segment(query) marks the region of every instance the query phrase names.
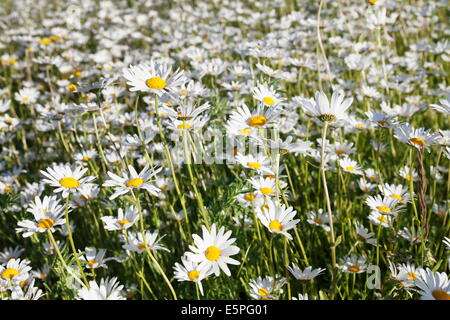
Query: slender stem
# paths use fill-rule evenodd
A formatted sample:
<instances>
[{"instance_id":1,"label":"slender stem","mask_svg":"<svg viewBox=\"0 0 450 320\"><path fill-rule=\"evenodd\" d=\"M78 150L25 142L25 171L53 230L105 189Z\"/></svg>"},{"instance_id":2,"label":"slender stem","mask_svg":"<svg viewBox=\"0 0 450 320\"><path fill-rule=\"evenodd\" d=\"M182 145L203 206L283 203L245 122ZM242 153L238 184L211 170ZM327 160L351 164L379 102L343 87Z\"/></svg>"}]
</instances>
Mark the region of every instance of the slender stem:
<instances>
[{"instance_id":1,"label":"slender stem","mask_svg":"<svg viewBox=\"0 0 450 320\"><path fill-rule=\"evenodd\" d=\"M87 280L86 276L80 262L73 239L69 221L68 209L69 205L69 199L70 195L68 195L66 199L65 209L65 213L66 225L68 236L69 242L77 265L84 282L89 289L89 284Z\"/></svg>"},{"instance_id":2,"label":"slender stem","mask_svg":"<svg viewBox=\"0 0 450 320\"><path fill-rule=\"evenodd\" d=\"M321 159L321 163L320 168L324 189L326 200L327 209L329 218L330 228L330 233L331 239L330 243L331 247L332 265L332 299L335 295L336 281L336 255L335 238L333 217L332 212L329 194L327 184L326 176L324 167L325 165L325 153L326 137L328 125L328 122L325 122L322 132L322 138Z\"/></svg>"}]
</instances>

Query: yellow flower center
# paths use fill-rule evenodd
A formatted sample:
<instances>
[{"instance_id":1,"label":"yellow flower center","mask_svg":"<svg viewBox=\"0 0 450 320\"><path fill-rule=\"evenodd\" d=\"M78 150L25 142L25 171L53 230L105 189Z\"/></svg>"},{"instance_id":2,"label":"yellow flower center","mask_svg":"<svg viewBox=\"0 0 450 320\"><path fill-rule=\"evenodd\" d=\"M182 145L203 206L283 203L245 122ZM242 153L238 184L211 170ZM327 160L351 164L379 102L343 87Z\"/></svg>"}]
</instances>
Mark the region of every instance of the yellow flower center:
<instances>
[{"instance_id":1,"label":"yellow flower center","mask_svg":"<svg viewBox=\"0 0 450 320\"><path fill-rule=\"evenodd\" d=\"M10 280L14 277L20 273L19 270L12 268L8 268L4 270L1 275L1 278L5 280L9 279Z\"/></svg>"},{"instance_id":2,"label":"yellow flower center","mask_svg":"<svg viewBox=\"0 0 450 320\"><path fill-rule=\"evenodd\" d=\"M348 271L352 272L356 272L355 273L360 271L360 267L355 265L350 266L348 267Z\"/></svg>"},{"instance_id":3,"label":"yellow flower center","mask_svg":"<svg viewBox=\"0 0 450 320\"><path fill-rule=\"evenodd\" d=\"M194 280L198 279L200 274L200 272L196 270L193 270L188 273L188 278L193 281Z\"/></svg>"},{"instance_id":4,"label":"yellow flower center","mask_svg":"<svg viewBox=\"0 0 450 320\"><path fill-rule=\"evenodd\" d=\"M183 123L177 126L177 128L181 130L190 129L191 127L191 125L187 123Z\"/></svg>"},{"instance_id":5,"label":"yellow flower center","mask_svg":"<svg viewBox=\"0 0 450 320\"><path fill-rule=\"evenodd\" d=\"M28 97L24 97L23 96L22 101L25 102L29 101L29 98Z\"/></svg>"},{"instance_id":6,"label":"yellow flower center","mask_svg":"<svg viewBox=\"0 0 450 320\"><path fill-rule=\"evenodd\" d=\"M369 4L371 5L375 5L376 4L378 0L368 0Z\"/></svg>"},{"instance_id":7,"label":"yellow flower center","mask_svg":"<svg viewBox=\"0 0 450 320\"><path fill-rule=\"evenodd\" d=\"M314 222L318 224L322 224L323 222L321 219L317 218L313 220Z\"/></svg>"},{"instance_id":8,"label":"yellow flower center","mask_svg":"<svg viewBox=\"0 0 450 320\"><path fill-rule=\"evenodd\" d=\"M389 123L385 120L379 120L378 123L379 125L383 126L388 124Z\"/></svg>"},{"instance_id":9,"label":"yellow flower center","mask_svg":"<svg viewBox=\"0 0 450 320\"><path fill-rule=\"evenodd\" d=\"M160 90L165 88L166 86L166 81L159 77L153 77L147 80L146 79L146 84L149 88L154 89Z\"/></svg>"},{"instance_id":10,"label":"yellow flower center","mask_svg":"<svg viewBox=\"0 0 450 320\"><path fill-rule=\"evenodd\" d=\"M92 267L98 262L94 260L90 260L89 262L88 260L88 266L91 267Z\"/></svg>"},{"instance_id":11,"label":"yellow flower center","mask_svg":"<svg viewBox=\"0 0 450 320\"><path fill-rule=\"evenodd\" d=\"M280 222L276 220L272 220L274 221L271 221L269 225L269 229L272 230L280 232L282 231L282 226Z\"/></svg>"},{"instance_id":12,"label":"yellow flower center","mask_svg":"<svg viewBox=\"0 0 450 320\"><path fill-rule=\"evenodd\" d=\"M85 155L82 159L83 162L89 162L90 160L90 158L86 156Z\"/></svg>"},{"instance_id":13,"label":"yellow flower center","mask_svg":"<svg viewBox=\"0 0 450 320\"><path fill-rule=\"evenodd\" d=\"M244 197L245 199L245 200L249 201L253 201L256 197L256 195L252 193L247 193L247 195L246 193Z\"/></svg>"},{"instance_id":14,"label":"yellow flower center","mask_svg":"<svg viewBox=\"0 0 450 320\"><path fill-rule=\"evenodd\" d=\"M381 205L383 206L377 206L377 209L381 212L391 212L391 209L387 206Z\"/></svg>"},{"instance_id":15,"label":"yellow flower center","mask_svg":"<svg viewBox=\"0 0 450 320\"><path fill-rule=\"evenodd\" d=\"M215 261L220 257L221 253L220 249L214 246L211 246L207 248L204 253L206 258L210 261Z\"/></svg>"},{"instance_id":16,"label":"yellow flower center","mask_svg":"<svg viewBox=\"0 0 450 320\"><path fill-rule=\"evenodd\" d=\"M54 225L55 221L53 219L47 218L45 219L40 220L38 224L38 228L48 229L50 228Z\"/></svg>"},{"instance_id":17,"label":"yellow flower center","mask_svg":"<svg viewBox=\"0 0 450 320\"><path fill-rule=\"evenodd\" d=\"M79 186L79 183L77 179L70 177L66 177L64 178L63 178L59 181L60 185L64 187L69 189L76 188Z\"/></svg>"},{"instance_id":18,"label":"yellow flower center","mask_svg":"<svg viewBox=\"0 0 450 320\"><path fill-rule=\"evenodd\" d=\"M361 128L365 127L365 124L364 123L358 123L355 125L359 128Z\"/></svg>"},{"instance_id":19,"label":"yellow flower center","mask_svg":"<svg viewBox=\"0 0 450 320\"><path fill-rule=\"evenodd\" d=\"M44 38L40 40L40 43L43 45L47 45L51 44L52 40L49 38Z\"/></svg>"},{"instance_id":20,"label":"yellow flower center","mask_svg":"<svg viewBox=\"0 0 450 320\"><path fill-rule=\"evenodd\" d=\"M141 250L145 250L147 247L146 243L142 243L138 245L138 249Z\"/></svg>"},{"instance_id":21,"label":"yellow flower center","mask_svg":"<svg viewBox=\"0 0 450 320\"><path fill-rule=\"evenodd\" d=\"M126 186L129 187L138 187L144 184L144 180L140 178L134 178L132 179L131 179L126 182Z\"/></svg>"},{"instance_id":22,"label":"yellow flower center","mask_svg":"<svg viewBox=\"0 0 450 320\"><path fill-rule=\"evenodd\" d=\"M346 167L346 170L353 173L354 171L355 173L355 169L354 168L349 166L350 167Z\"/></svg>"},{"instance_id":23,"label":"yellow flower center","mask_svg":"<svg viewBox=\"0 0 450 320\"><path fill-rule=\"evenodd\" d=\"M9 189L10 191L12 187L10 186L6 186L4 189L5 192L9 191Z\"/></svg>"},{"instance_id":24,"label":"yellow flower center","mask_svg":"<svg viewBox=\"0 0 450 320\"><path fill-rule=\"evenodd\" d=\"M411 178L411 175L409 174L408 174L404 177L408 180L412 179Z\"/></svg>"},{"instance_id":25,"label":"yellow flower center","mask_svg":"<svg viewBox=\"0 0 450 320\"><path fill-rule=\"evenodd\" d=\"M258 294L262 296L267 296L269 293L269 291L263 288L261 288L258 290Z\"/></svg>"},{"instance_id":26,"label":"yellow flower center","mask_svg":"<svg viewBox=\"0 0 450 320\"><path fill-rule=\"evenodd\" d=\"M275 102L275 100L271 97L265 97L264 96L263 101L266 105L270 105L269 106L274 104Z\"/></svg>"},{"instance_id":27,"label":"yellow flower center","mask_svg":"<svg viewBox=\"0 0 450 320\"><path fill-rule=\"evenodd\" d=\"M426 146L426 142L423 139L419 138L412 138L408 140L410 141L409 142L415 145L417 145L421 147L422 147Z\"/></svg>"},{"instance_id":28,"label":"yellow flower center","mask_svg":"<svg viewBox=\"0 0 450 320\"><path fill-rule=\"evenodd\" d=\"M251 128L246 128L239 131L239 132L244 135L249 135L251 130L249 129Z\"/></svg>"},{"instance_id":29,"label":"yellow flower center","mask_svg":"<svg viewBox=\"0 0 450 320\"><path fill-rule=\"evenodd\" d=\"M435 290L432 292L432 296L437 300L450 300L450 296L446 291L438 289L439 290Z\"/></svg>"},{"instance_id":30,"label":"yellow flower center","mask_svg":"<svg viewBox=\"0 0 450 320\"><path fill-rule=\"evenodd\" d=\"M263 178L275 179L275 175L269 174L265 174L264 173Z\"/></svg>"},{"instance_id":31,"label":"yellow flower center","mask_svg":"<svg viewBox=\"0 0 450 320\"><path fill-rule=\"evenodd\" d=\"M347 153L345 152L347 151L342 150L336 150L335 153L339 156Z\"/></svg>"},{"instance_id":32,"label":"yellow flower center","mask_svg":"<svg viewBox=\"0 0 450 320\"><path fill-rule=\"evenodd\" d=\"M408 274L408 278L412 280L416 280L417 278L416 274L412 273L414 272L409 272Z\"/></svg>"},{"instance_id":33,"label":"yellow flower center","mask_svg":"<svg viewBox=\"0 0 450 320\"><path fill-rule=\"evenodd\" d=\"M400 201L404 200L403 199L403 197L397 194L392 194L391 197Z\"/></svg>"},{"instance_id":34,"label":"yellow flower center","mask_svg":"<svg viewBox=\"0 0 450 320\"><path fill-rule=\"evenodd\" d=\"M128 223L130 223L130 221L125 219L124 220L120 220L118 223L122 226L123 226Z\"/></svg>"},{"instance_id":35,"label":"yellow flower center","mask_svg":"<svg viewBox=\"0 0 450 320\"><path fill-rule=\"evenodd\" d=\"M77 90L77 86L75 84L71 84L68 86L68 90L72 92L76 90Z\"/></svg>"},{"instance_id":36,"label":"yellow flower center","mask_svg":"<svg viewBox=\"0 0 450 320\"><path fill-rule=\"evenodd\" d=\"M388 222L388 219L385 217L381 215L381 216L378 217L377 220L382 223L384 223Z\"/></svg>"},{"instance_id":37,"label":"yellow flower center","mask_svg":"<svg viewBox=\"0 0 450 320\"><path fill-rule=\"evenodd\" d=\"M254 116L248 121L248 125L252 127L258 127L262 126L267 123L267 118L261 115L257 115L255 116Z\"/></svg>"},{"instance_id":38,"label":"yellow flower center","mask_svg":"<svg viewBox=\"0 0 450 320\"><path fill-rule=\"evenodd\" d=\"M248 161L247 166L253 169L257 169L261 168L261 164L257 162L249 162Z\"/></svg>"},{"instance_id":39,"label":"yellow flower center","mask_svg":"<svg viewBox=\"0 0 450 320\"><path fill-rule=\"evenodd\" d=\"M261 193L264 195L266 195L273 194L273 190L271 188L267 187L264 187L260 189Z\"/></svg>"}]
</instances>

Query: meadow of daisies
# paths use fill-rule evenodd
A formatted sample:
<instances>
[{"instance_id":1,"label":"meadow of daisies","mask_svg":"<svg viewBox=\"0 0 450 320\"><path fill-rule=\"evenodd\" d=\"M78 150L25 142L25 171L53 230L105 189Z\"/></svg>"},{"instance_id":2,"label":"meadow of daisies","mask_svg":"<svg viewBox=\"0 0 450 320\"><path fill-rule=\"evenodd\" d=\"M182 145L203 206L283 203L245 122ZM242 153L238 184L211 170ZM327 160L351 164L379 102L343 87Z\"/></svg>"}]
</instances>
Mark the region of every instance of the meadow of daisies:
<instances>
[{"instance_id":1,"label":"meadow of daisies","mask_svg":"<svg viewBox=\"0 0 450 320\"><path fill-rule=\"evenodd\" d=\"M409 299L450 300L450 127L450 47L449 8L447 0L269 0L253 1L223 0L124 0L94 1L5 0L0 2L0 297L4 300L107 299L136 300L209 299L310 300Z\"/></svg>"}]
</instances>

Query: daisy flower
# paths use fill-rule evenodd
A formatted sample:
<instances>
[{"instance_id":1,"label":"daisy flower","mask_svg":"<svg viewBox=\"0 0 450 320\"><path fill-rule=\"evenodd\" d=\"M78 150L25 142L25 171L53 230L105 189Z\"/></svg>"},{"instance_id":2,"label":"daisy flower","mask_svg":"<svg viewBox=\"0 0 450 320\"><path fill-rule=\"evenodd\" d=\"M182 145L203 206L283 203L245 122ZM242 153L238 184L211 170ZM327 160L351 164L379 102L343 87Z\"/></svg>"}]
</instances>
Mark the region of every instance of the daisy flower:
<instances>
[{"instance_id":1,"label":"daisy flower","mask_svg":"<svg viewBox=\"0 0 450 320\"><path fill-rule=\"evenodd\" d=\"M259 200L260 200L261 196L259 193L249 192L245 192L247 193L242 193L237 195L236 198L240 204L241 204L245 207L253 207L251 206Z\"/></svg>"},{"instance_id":2,"label":"daisy flower","mask_svg":"<svg viewBox=\"0 0 450 320\"><path fill-rule=\"evenodd\" d=\"M358 236L364 240L365 242L375 246L377 245L377 239L372 237L376 234L373 232L369 232L369 230L363 226L359 224L357 224L356 227L356 231Z\"/></svg>"},{"instance_id":3,"label":"daisy flower","mask_svg":"<svg viewBox=\"0 0 450 320\"><path fill-rule=\"evenodd\" d=\"M144 252L147 248L153 250L162 250L170 252L170 250L163 246L159 244L159 243L164 236L160 237L157 241L158 233L160 232L156 229L153 233L149 231L145 231L145 240L141 232L130 232L128 236L128 243L122 246L124 249L140 253Z\"/></svg>"},{"instance_id":4,"label":"daisy flower","mask_svg":"<svg viewBox=\"0 0 450 320\"><path fill-rule=\"evenodd\" d=\"M15 286L11 293L11 300L39 300L44 294L42 290L34 286L35 282L34 278L29 285L28 283L28 286L25 292L21 286Z\"/></svg>"},{"instance_id":5,"label":"daisy flower","mask_svg":"<svg viewBox=\"0 0 450 320\"><path fill-rule=\"evenodd\" d=\"M262 103L266 106L270 107L274 107L284 100L285 99L281 98L272 86L269 87L265 85L261 84L258 85L258 86L252 89L253 97L254 98Z\"/></svg>"},{"instance_id":6,"label":"daisy flower","mask_svg":"<svg viewBox=\"0 0 450 320\"><path fill-rule=\"evenodd\" d=\"M207 230L205 226L202 226L203 238L194 233L193 236L195 246L191 245L189 247L192 252L187 252L186 254L188 258L195 262L199 263L199 268L211 269L216 276L219 276L221 270L228 276L232 275L227 265L228 264L239 265L241 262L229 257L238 253L240 249L236 246L232 245L237 239L233 238L230 239L231 231L225 232L225 228L221 227L217 233L216 229L216 225L212 224L211 231Z\"/></svg>"},{"instance_id":7,"label":"daisy flower","mask_svg":"<svg viewBox=\"0 0 450 320\"><path fill-rule=\"evenodd\" d=\"M447 207L445 203L443 204L434 204L432 208L433 213L435 214L439 217L444 217L447 213Z\"/></svg>"},{"instance_id":8,"label":"daisy flower","mask_svg":"<svg viewBox=\"0 0 450 320\"><path fill-rule=\"evenodd\" d=\"M402 185L396 185L392 184L392 185L385 183L384 186L378 186L380 191L384 194L384 196L393 198L397 200L401 203L406 203L410 201L410 193L409 188Z\"/></svg>"},{"instance_id":9,"label":"daisy flower","mask_svg":"<svg viewBox=\"0 0 450 320\"><path fill-rule=\"evenodd\" d=\"M47 264L45 264L42 268L38 268L36 271L32 271L32 273L33 277L41 280L45 280L48 276L50 272L50 266Z\"/></svg>"},{"instance_id":10,"label":"daisy flower","mask_svg":"<svg viewBox=\"0 0 450 320\"><path fill-rule=\"evenodd\" d=\"M341 93L337 91L333 92L330 102L326 96L322 91L317 91L314 99L309 99L299 98L298 100L302 108L307 115L318 118L321 122L332 122L340 120L346 120L348 117L346 112L349 108L353 102L353 98L348 98L344 100L345 96Z\"/></svg>"},{"instance_id":11,"label":"daisy flower","mask_svg":"<svg viewBox=\"0 0 450 320\"><path fill-rule=\"evenodd\" d=\"M365 114L370 122L380 127L385 128L390 128L394 127L397 123L397 121L395 117L390 116L384 112L380 111L374 111L370 110L366 112L365 113Z\"/></svg>"},{"instance_id":12,"label":"daisy flower","mask_svg":"<svg viewBox=\"0 0 450 320\"><path fill-rule=\"evenodd\" d=\"M312 280L326 270L325 268L320 268L314 269L310 266L303 270L303 271L297 267L294 263L292 263L292 267L288 266L287 267L287 268L297 280L303 281L307 281Z\"/></svg>"},{"instance_id":13,"label":"daisy flower","mask_svg":"<svg viewBox=\"0 0 450 320\"><path fill-rule=\"evenodd\" d=\"M169 118L169 120L164 122L165 125L171 130L178 132L182 132L186 130L190 130L197 129L204 127L209 120L209 116L205 115L194 118L193 118L189 120L185 120L181 121L174 118Z\"/></svg>"},{"instance_id":14,"label":"daisy flower","mask_svg":"<svg viewBox=\"0 0 450 320\"><path fill-rule=\"evenodd\" d=\"M27 209L27 212L29 212L35 215L36 214L40 214L45 216L48 213L52 213L55 215L57 215L64 211L64 206L60 204L60 202L57 198L57 196L44 196L43 200L38 196L34 197L34 201L30 203Z\"/></svg>"},{"instance_id":15,"label":"daisy flower","mask_svg":"<svg viewBox=\"0 0 450 320\"><path fill-rule=\"evenodd\" d=\"M181 105L175 111L171 108L165 106L160 108L160 112L166 112L169 117L179 121L188 121L193 119L200 115L203 112L211 108L211 105L207 102L197 107L194 103L194 99L189 99L181 103Z\"/></svg>"},{"instance_id":16,"label":"daisy flower","mask_svg":"<svg viewBox=\"0 0 450 320\"><path fill-rule=\"evenodd\" d=\"M376 225L376 226L380 225L384 227L388 227L392 224L392 220L393 216L379 213L378 211L371 211L368 218L372 224Z\"/></svg>"},{"instance_id":17,"label":"daisy flower","mask_svg":"<svg viewBox=\"0 0 450 320\"><path fill-rule=\"evenodd\" d=\"M42 181L51 185L50 186L57 187L54 191L56 193L62 192L62 196L66 198L72 193L78 190L82 185L91 181L95 179L95 177L91 176L82 177L89 170L86 168L78 167L74 169L69 165L56 164L52 167L48 167L46 171L42 170L40 172L47 178Z\"/></svg>"},{"instance_id":18,"label":"daisy flower","mask_svg":"<svg viewBox=\"0 0 450 320\"><path fill-rule=\"evenodd\" d=\"M448 94L445 99L440 99L440 103L441 105L433 104L430 106L434 109L440 112L445 113L448 115L450 115L450 94Z\"/></svg>"},{"instance_id":19,"label":"daisy flower","mask_svg":"<svg viewBox=\"0 0 450 320\"><path fill-rule=\"evenodd\" d=\"M400 176L405 179L409 181L411 180L411 175L410 168L409 166L405 166L401 168L400 167L399 174ZM417 181L418 179L418 173L416 169L414 168L413 167L412 173L412 177L413 181Z\"/></svg>"},{"instance_id":20,"label":"daisy flower","mask_svg":"<svg viewBox=\"0 0 450 320\"><path fill-rule=\"evenodd\" d=\"M106 262L113 260L118 261L120 260L116 257L112 257L106 258L104 257L106 253L106 249L99 249L97 252L97 249L92 247L86 247L85 250L85 255L80 255L79 258L84 261L86 262L86 268L91 269L104 268L108 268L106 264Z\"/></svg>"},{"instance_id":21,"label":"daisy flower","mask_svg":"<svg viewBox=\"0 0 450 320\"><path fill-rule=\"evenodd\" d=\"M211 274L210 268L206 265L203 266L203 268L199 268L199 263L195 262L191 260L185 255L181 257L182 264L175 263L174 270L174 277L179 281L191 281L197 283L200 291L201 295L203 295L203 287L201 281L207 277Z\"/></svg>"},{"instance_id":22,"label":"daisy flower","mask_svg":"<svg viewBox=\"0 0 450 320\"><path fill-rule=\"evenodd\" d=\"M257 156L249 155L244 155L239 152L238 152L235 157L236 161L240 163L243 166L250 169L254 170L258 173L260 174L264 172L265 173L273 174L273 172L270 168L270 161L263 153L255 155Z\"/></svg>"},{"instance_id":23,"label":"daisy flower","mask_svg":"<svg viewBox=\"0 0 450 320\"><path fill-rule=\"evenodd\" d=\"M376 188L376 185L368 182L363 178L360 178L358 181L358 185L361 191L366 192L368 192Z\"/></svg>"},{"instance_id":24,"label":"daisy flower","mask_svg":"<svg viewBox=\"0 0 450 320\"><path fill-rule=\"evenodd\" d=\"M405 227L398 231L398 235L403 238L407 240L412 244L416 243L420 243L422 240L421 234L425 233L424 232L424 230L420 231L421 230L414 230L416 231L411 230L406 227Z\"/></svg>"},{"instance_id":25,"label":"daisy flower","mask_svg":"<svg viewBox=\"0 0 450 320\"><path fill-rule=\"evenodd\" d=\"M20 258L20 257L25 250L21 248L17 247L7 247L0 252L0 264L3 264L8 262L9 260L16 259Z\"/></svg>"},{"instance_id":26,"label":"daisy flower","mask_svg":"<svg viewBox=\"0 0 450 320\"><path fill-rule=\"evenodd\" d=\"M96 158L98 155L98 154L96 150L88 150L84 151L81 151L81 152L74 155L74 158L76 162L84 165L87 165L91 160Z\"/></svg>"},{"instance_id":27,"label":"daisy flower","mask_svg":"<svg viewBox=\"0 0 450 320\"><path fill-rule=\"evenodd\" d=\"M366 258L364 257L359 256L355 254L351 254L339 259L341 264L337 266L342 272L347 273L361 273L365 272L367 267L366 262Z\"/></svg>"},{"instance_id":28,"label":"daisy flower","mask_svg":"<svg viewBox=\"0 0 450 320\"><path fill-rule=\"evenodd\" d=\"M398 276L397 277L404 287L410 287L414 285L415 281L420 279L423 268L421 267L416 267L412 264L409 262L406 263L397 265L398 272Z\"/></svg>"},{"instance_id":29,"label":"daisy flower","mask_svg":"<svg viewBox=\"0 0 450 320\"><path fill-rule=\"evenodd\" d=\"M345 158L339 159L338 162L341 167L346 172L348 172L352 174L361 175L363 174L361 168L356 161L349 159L351 158L346 157Z\"/></svg>"},{"instance_id":30,"label":"daisy flower","mask_svg":"<svg viewBox=\"0 0 450 320\"><path fill-rule=\"evenodd\" d=\"M232 112L229 119L229 123L235 123L234 126L238 125L246 129L247 134L250 133L252 128L261 128L266 127L273 122L280 113L281 112L279 108L271 108L263 110L262 106L258 106L252 113L250 111L245 103L236 110Z\"/></svg>"},{"instance_id":31,"label":"daisy flower","mask_svg":"<svg viewBox=\"0 0 450 320\"><path fill-rule=\"evenodd\" d=\"M408 124L400 124L394 131L394 137L400 141L404 143L408 144L419 149L425 149L429 151L429 146L433 145L438 144L439 140L439 134L431 134L429 130L425 130L424 128L420 128L416 129Z\"/></svg>"},{"instance_id":32,"label":"daisy flower","mask_svg":"<svg viewBox=\"0 0 450 320\"><path fill-rule=\"evenodd\" d=\"M276 194L276 181L275 179L259 177L253 177L255 178L251 178L248 180L252 185L252 186L255 190L257 195L268 196L275 196Z\"/></svg>"},{"instance_id":33,"label":"daisy flower","mask_svg":"<svg viewBox=\"0 0 450 320\"><path fill-rule=\"evenodd\" d=\"M288 231L296 226L300 219L293 219L297 212L291 207L287 208L283 203L281 206L276 205L271 199L266 199L266 206L262 209L257 207L256 210L258 219L260 219L261 223L272 233L278 233L283 235L292 241L292 236L286 231Z\"/></svg>"},{"instance_id":34,"label":"daisy flower","mask_svg":"<svg viewBox=\"0 0 450 320\"><path fill-rule=\"evenodd\" d=\"M108 170L108 175L111 179L104 182L103 186L117 187L114 192L109 199L112 200L116 198L121 195L125 194L134 189L144 189L156 196L159 196L160 189L150 184L150 179L162 170L162 167L157 168L155 167L149 170L149 166L147 164L144 168L139 174L136 171L130 164L128 167L130 174L125 171L122 173L123 177L121 177L109 171Z\"/></svg>"},{"instance_id":35,"label":"daisy flower","mask_svg":"<svg viewBox=\"0 0 450 320\"><path fill-rule=\"evenodd\" d=\"M388 214L392 215L397 213L403 211L403 207L400 203L398 199L391 197L389 197L377 195L375 196L370 196L366 199L365 203L374 211L376 211L380 213L381 214L388 215Z\"/></svg>"},{"instance_id":36,"label":"daisy flower","mask_svg":"<svg viewBox=\"0 0 450 320\"><path fill-rule=\"evenodd\" d=\"M276 299L278 293L282 293L281 287L286 283L286 278L274 278L270 276L263 278L259 277L251 280L249 284L250 288L250 295L253 299L264 300Z\"/></svg>"},{"instance_id":37,"label":"daisy flower","mask_svg":"<svg viewBox=\"0 0 450 320\"><path fill-rule=\"evenodd\" d=\"M127 207L125 211L121 208L118 209L118 217L110 216L105 216L100 219L105 223L105 229L109 231L124 230L128 229L132 226L138 221L139 217L138 208L135 206Z\"/></svg>"},{"instance_id":38,"label":"daisy flower","mask_svg":"<svg viewBox=\"0 0 450 320\"><path fill-rule=\"evenodd\" d=\"M177 70L171 75L172 71L171 67L169 65L160 63L153 61L148 62L150 63L145 63L135 66L130 65L127 69L123 71L123 75L127 81L127 84L131 86L130 91L140 91L153 93L159 96L165 93L177 92L178 88L186 81L183 75L183 71Z\"/></svg>"},{"instance_id":39,"label":"daisy flower","mask_svg":"<svg viewBox=\"0 0 450 320\"><path fill-rule=\"evenodd\" d=\"M445 273L433 272L428 268L425 270L420 270L419 274L421 278L415 281L415 285L419 288L419 292L421 300L450 300L450 281L448 277Z\"/></svg>"},{"instance_id":40,"label":"daisy flower","mask_svg":"<svg viewBox=\"0 0 450 320\"><path fill-rule=\"evenodd\" d=\"M23 104L32 104L36 103L39 96L39 92L37 89L33 88L24 88L15 93L15 100Z\"/></svg>"},{"instance_id":41,"label":"daisy flower","mask_svg":"<svg viewBox=\"0 0 450 320\"><path fill-rule=\"evenodd\" d=\"M319 209L317 212L311 211L306 213L307 217L308 217L307 221L309 224L318 226L322 227L325 231L329 232L330 228L329 223L330 223L329 216L327 212L323 212L323 209Z\"/></svg>"},{"instance_id":42,"label":"daisy flower","mask_svg":"<svg viewBox=\"0 0 450 320\"><path fill-rule=\"evenodd\" d=\"M65 224L67 219L63 218L64 215L64 210L60 210L55 212L49 211L44 212L42 211L34 211L33 213L35 221L27 220L23 220L18 222L18 228L16 228L16 233L23 233L23 237L29 237L34 234L39 232L40 233L45 232L48 230L53 233L55 231L54 227Z\"/></svg>"},{"instance_id":43,"label":"daisy flower","mask_svg":"<svg viewBox=\"0 0 450 320\"><path fill-rule=\"evenodd\" d=\"M126 300L126 298L121 295L121 290L125 287L119 283L116 277L99 280L101 281L99 286L96 281L89 281L89 288L83 287L78 290L78 294L77 298L81 300Z\"/></svg>"},{"instance_id":44,"label":"daisy flower","mask_svg":"<svg viewBox=\"0 0 450 320\"><path fill-rule=\"evenodd\" d=\"M11 288L11 283L18 283L27 279L32 268L29 266L30 262L29 260L11 259L4 265L0 265L0 287Z\"/></svg>"},{"instance_id":45,"label":"daisy flower","mask_svg":"<svg viewBox=\"0 0 450 320\"><path fill-rule=\"evenodd\" d=\"M372 168L369 168L365 170L364 173L367 178L374 182L378 182L379 180L379 176L377 172Z\"/></svg>"}]
</instances>

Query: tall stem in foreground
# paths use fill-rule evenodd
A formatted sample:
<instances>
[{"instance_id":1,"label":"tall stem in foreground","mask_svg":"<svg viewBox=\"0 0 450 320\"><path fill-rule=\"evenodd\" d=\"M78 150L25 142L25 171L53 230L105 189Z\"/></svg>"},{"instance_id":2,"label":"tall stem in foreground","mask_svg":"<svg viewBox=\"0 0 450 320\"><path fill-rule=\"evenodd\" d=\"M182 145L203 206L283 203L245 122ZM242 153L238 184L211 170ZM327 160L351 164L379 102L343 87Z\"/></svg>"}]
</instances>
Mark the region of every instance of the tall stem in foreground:
<instances>
[{"instance_id":1,"label":"tall stem in foreground","mask_svg":"<svg viewBox=\"0 0 450 320\"><path fill-rule=\"evenodd\" d=\"M66 199L65 209L65 213L66 225L68 236L69 242L77 265L84 282L89 289L89 284L87 280L86 276L80 262L73 239L69 221L68 209L69 205L69 194Z\"/></svg>"},{"instance_id":2,"label":"tall stem in foreground","mask_svg":"<svg viewBox=\"0 0 450 320\"><path fill-rule=\"evenodd\" d=\"M418 187L418 197L421 214L422 223L425 227L425 237L427 237L429 232L429 227L427 211L427 206L425 196L427 188L427 182L426 171L424 167L424 147L418 149L418 159L417 157L419 182Z\"/></svg>"},{"instance_id":3,"label":"tall stem in foreground","mask_svg":"<svg viewBox=\"0 0 450 320\"><path fill-rule=\"evenodd\" d=\"M332 297L333 299L335 294L336 280L336 254L335 239L334 228L333 223L334 225L333 219L329 194L327 185L326 176L324 168L325 162L325 151L326 137L328 125L328 122L324 122L324 126L322 130L322 139L321 158L320 169L324 190L330 226L330 233L331 239L330 243L331 245L332 267Z\"/></svg>"}]
</instances>

